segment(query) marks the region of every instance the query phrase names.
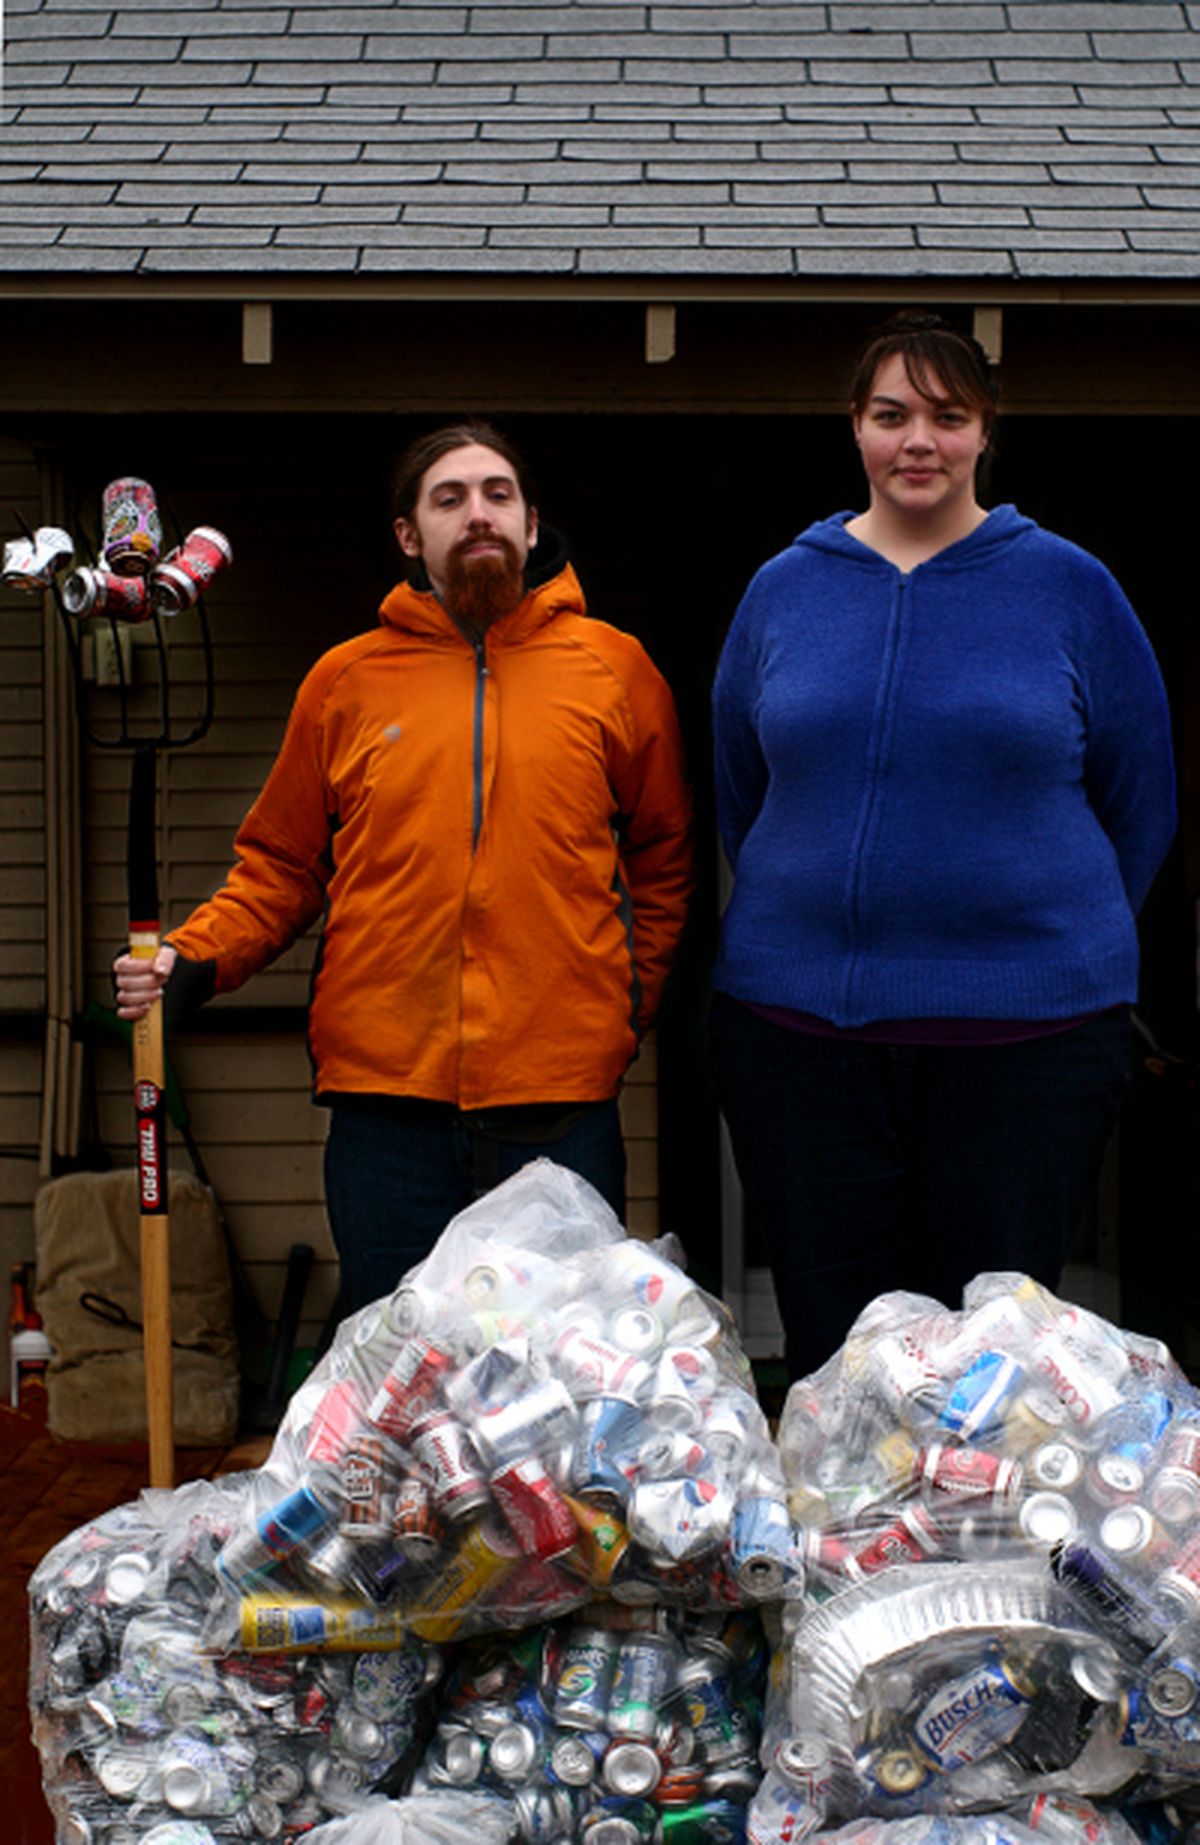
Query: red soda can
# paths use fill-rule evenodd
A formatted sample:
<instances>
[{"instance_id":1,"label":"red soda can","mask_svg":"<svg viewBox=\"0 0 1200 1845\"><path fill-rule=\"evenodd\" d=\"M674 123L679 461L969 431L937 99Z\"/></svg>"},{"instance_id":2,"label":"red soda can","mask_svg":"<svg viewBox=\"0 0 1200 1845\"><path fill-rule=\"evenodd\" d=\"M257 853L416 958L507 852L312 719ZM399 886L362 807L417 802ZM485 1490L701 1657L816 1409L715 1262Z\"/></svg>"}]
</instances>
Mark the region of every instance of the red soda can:
<instances>
[{"instance_id":1,"label":"red soda can","mask_svg":"<svg viewBox=\"0 0 1200 1845\"><path fill-rule=\"evenodd\" d=\"M215 528L200 526L187 535L183 544L158 566L153 572L152 591L155 606L163 614L174 615L192 606L217 573L232 562L232 549L227 538Z\"/></svg>"},{"instance_id":2,"label":"red soda can","mask_svg":"<svg viewBox=\"0 0 1200 1845\"><path fill-rule=\"evenodd\" d=\"M340 1464L351 1439L364 1420L365 1407L362 1393L356 1383L347 1378L330 1385L318 1401L310 1422L305 1452L310 1460Z\"/></svg>"},{"instance_id":3,"label":"red soda can","mask_svg":"<svg viewBox=\"0 0 1200 1845\"><path fill-rule=\"evenodd\" d=\"M163 533L154 491L148 482L135 477L122 477L112 482L103 490L101 510L103 534L102 553L105 567L119 576L144 578L157 562L161 550Z\"/></svg>"},{"instance_id":4,"label":"red soda can","mask_svg":"<svg viewBox=\"0 0 1200 1845\"><path fill-rule=\"evenodd\" d=\"M416 1476L410 1476L401 1482L397 1490L393 1510L392 1540L397 1551L412 1562L428 1561L435 1555L442 1541L444 1526L434 1505L432 1493L427 1483Z\"/></svg>"},{"instance_id":5,"label":"red soda can","mask_svg":"<svg viewBox=\"0 0 1200 1845\"><path fill-rule=\"evenodd\" d=\"M938 1526L927 1510L915 1505L905 1510L888 1526L874 1534L867 1545L855 1552L854 1563L865 1576L877 1573L895 1564L925 1561L938 1554L942 1547Z\"/></svg>"},{"instance_id":6,"label":"red soda can","mask_svg":"<svg viewBox=\"0 0 1200 1845\"><path fill-rule=\"evenodd\" d=\"M575 1519L567 1502L554 1486L537 1456L531 1455L499 1469L491 1478L491 1489L513 1534L527 1555L546 1561L562 1555L573 1547L579 1535Z\"/></svg>"},{"instance_id":7,"label":"red soda can","mask_svg":"<svg viewBox=\"0 0 1200 1845\"><path fill-rule=\"evenodd\" d=\"M463 1519L489 1502L490 1494L475 1447L466 1428L449 1411L438 1411L427 1417L412 1429L410 1438L411 1452L430 1483L434 1506L452 1521Z\"/></svg>"},{"instance_id":8,"label":"red soda can","mask_svg":"<svg viewBox=\"0 0 1200 1845\"><path fill-rule=\"evenodd\" d=\"M72 572L64 581L62 588L63 605L69 613L80 618L104 612L117 620L133 623L147 620L151 613L151 603L145 578L118 576L104 569L84 567Z\"/></svg>"},{"instance_id":9,"label":"red soda can","mask_svg":"<svg viewBox=\"0 0 1200 1845\"><path fill-rule=\"evenodd\" d=\"M927 1495L935 1501L939 1499L1007 1501L1020 1489L1022 1474L1018 1464L982 1448L939 1445L918 1451L916 1462L918 1476Z\"/></svg>"},{"instance_id":10,"label":"red soda can","mask_svg":"<svg viewBox=\"0 0 1200 1845\"><path fill-rule=\"evenodd\" d=\"M409 1340L384 1377L367 1410L367 1418L379 1431L402 1442L408 1438L414 1427L429 1411L436 1400L443 1381L453 1368L450 1357L428 1340L418 1336Z\"/></svg>"},{"instance_id":11,"label":"red soda can","mask_svg":"<svg viewBox=\"0 0 1200 1845\"><path fill-rule=\"evenodd\" d=\"M361 1431L348 1443L342 1463L341 1481L345 1504L340 1526L342 1535L357 1539L373 1539L387 1536L390 1529L386 1503L386 1473L384 1444L380 1437Z\"/></svg>"}]
</instances>

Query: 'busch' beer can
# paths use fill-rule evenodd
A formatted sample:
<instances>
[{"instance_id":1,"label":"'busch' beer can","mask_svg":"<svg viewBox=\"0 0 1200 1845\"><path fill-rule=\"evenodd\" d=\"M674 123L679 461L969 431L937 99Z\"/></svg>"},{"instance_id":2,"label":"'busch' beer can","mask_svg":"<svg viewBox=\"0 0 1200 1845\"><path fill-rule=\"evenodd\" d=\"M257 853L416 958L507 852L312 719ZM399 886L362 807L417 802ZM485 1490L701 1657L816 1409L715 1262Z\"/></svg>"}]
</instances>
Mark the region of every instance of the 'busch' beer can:
<instances>
[{"instance_id":1,"label":"'busch' beer can","mask_svg":"<svg viewBox=\"0 0 1200 1845\"><path fill-rule=\"evenodd\" d=\"M161 551L163 534L154 491L148 482L134 477L123 477L112 482L105 488L102 497L102 555L105 568L119 576L144 578L157 562Z\"/></svg>"}]
</instances>

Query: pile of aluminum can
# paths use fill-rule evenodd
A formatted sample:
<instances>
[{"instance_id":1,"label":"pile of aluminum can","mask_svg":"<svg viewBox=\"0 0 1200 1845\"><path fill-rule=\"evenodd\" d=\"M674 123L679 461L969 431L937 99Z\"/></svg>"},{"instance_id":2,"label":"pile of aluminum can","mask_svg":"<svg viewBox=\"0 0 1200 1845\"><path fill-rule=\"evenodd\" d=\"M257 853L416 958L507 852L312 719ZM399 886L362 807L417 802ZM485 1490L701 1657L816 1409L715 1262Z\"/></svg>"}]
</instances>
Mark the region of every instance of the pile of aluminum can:
<instances>
[{"instance_id":1,"label":"pile of aluminum can","mask_svg":"<svg viewBox=\"0 0 1200 1845\"><path fill-rule=\"evenodd\" d=\"M1200 1397L1160 1343L1122 1331L1023 1277L979 1276L956 1314L921 1296L885 1295L865 1310L836 1358L790 1391L779 1433L781 1459L806 1570L806 1596L789 1617L788 1683L771 1720L752 1837L764 1844L828 1832L839 1824L1004 1809L1039 1788L1143 1804L1172 1800L1178 1837L1200 1790Z\"/></svg>"},{"instance_id":2,"label":"pile of aluminum can","mask_svg":"<svg viewBox=\"0 0 1200 1845\"><path fill-rule=\"evenodd\" d=\"M716 1608L798 1593L803 1578L776 1454L728 1313L651 1246L622 1238L556 1261L493 1237L483 1261L450 1267L436 1286L419 1269L395 1294L346 1322L321 1368L294 1399L245 1518L217 1559L230 1598L227 1643L251 1650L292 1646L316 1631L325 1638L408 1631L433 1641L556 1618L601 1593L627 1603Z\"/></svg>"},{"instance_id":3,"label":"pile of aluminum can","mask_svg":"<svg viewBox=\"0 0 1200 1845\"><path fill-rule=\"evenodd\" d=\"M203 1619L216 1592L214 1555L236 1518L241 1491L203 1485L118 1508L71 1534L42 1561L31 1582L31 1717L59 1845L126 1845L149 1836L164 1845L223 1845L224 1841L291 1839L355 1805L370 1788L386 1790L411 1776L426 1742L434 1689L443 1665L438 1650L413 1643L385 1652L211 1658L199 1649Z\"/></svg>"},{"instance_id":4,"label":"pile of aluminum can","mask_svg":"<svg viewBox=\"0 0 1200 1845\"><path fill-rule=\"evenodd\" d=\"M757 1613L683 1617L609 1602L595 1604L578 1616L504 1642L476 1640L464 1646L441 1705L437 1730L415 1786L491 1787L512 1800L517 1838L523 1841L586 1841L588 1845L633 1845L658 1839L669 1845L744 1838L746 1804L760 1782L758 1755L768 1653Z\"/></svg>"}]
</instances>

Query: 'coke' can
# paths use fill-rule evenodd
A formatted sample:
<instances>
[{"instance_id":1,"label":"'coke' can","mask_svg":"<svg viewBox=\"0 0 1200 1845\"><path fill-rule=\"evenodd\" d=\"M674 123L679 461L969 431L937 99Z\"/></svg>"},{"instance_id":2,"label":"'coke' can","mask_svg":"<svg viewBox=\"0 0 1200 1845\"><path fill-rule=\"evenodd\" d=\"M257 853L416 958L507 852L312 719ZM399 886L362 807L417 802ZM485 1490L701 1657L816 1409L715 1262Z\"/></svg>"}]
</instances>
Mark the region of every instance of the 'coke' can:
<instances>
[{"instance_id":1,"label":"'coke' can","mask_svg":"<svg viewBox=\"0 0 1200 1845\"><path fill-rule=\"evenodd\" d=\"M416 1424L432 1408L444 1380L453 1367L449 1356L427 1339L417 1336L408 1341L384 1377L367 1410L368 1419L377 1429L401 1442L406 1441Z\"/></svg>"},{"instance_id":2,"label":"'coke' can","mask_svg":"<svg viewBox=\"0 0 1200 1845\"><path fill-rule=\"evenodd\" d=\"M497 1471L491 1478L491 1490L510 1528L526 1554L547 1561L562 1555L575 1544L578 1530L571 1508L552 1483L537 1456L528 1456Z\"/></svg>"}]
</instances>

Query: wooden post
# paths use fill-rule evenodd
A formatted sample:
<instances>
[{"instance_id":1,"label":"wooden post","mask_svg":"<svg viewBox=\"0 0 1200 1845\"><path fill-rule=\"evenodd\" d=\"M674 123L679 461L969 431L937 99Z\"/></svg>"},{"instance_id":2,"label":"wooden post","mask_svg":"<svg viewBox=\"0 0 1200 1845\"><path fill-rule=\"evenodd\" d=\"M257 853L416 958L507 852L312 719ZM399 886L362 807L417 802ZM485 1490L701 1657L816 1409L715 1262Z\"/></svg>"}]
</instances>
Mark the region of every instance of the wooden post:
<instances>
[{"instance_id":1,"label":"wooden post","mask_svg":"<svg viewBox=\"0 0 1200 1845\"><path fill-rule=\"evenodd\" d=\"M150 1486L174 1486L173 1394L169 1225L166 1145L165 1070L162 1007L160 1000L133 1026L132 1041L140 1222L141 1286ZM156 752L153 745L138 746L132 767L127 858L131 956L152 960L160 947L157 880L156 821Z\"/></svg>"}]
</instances>

